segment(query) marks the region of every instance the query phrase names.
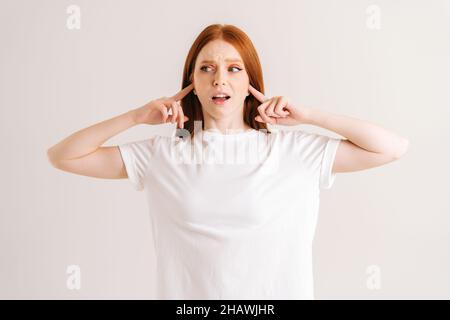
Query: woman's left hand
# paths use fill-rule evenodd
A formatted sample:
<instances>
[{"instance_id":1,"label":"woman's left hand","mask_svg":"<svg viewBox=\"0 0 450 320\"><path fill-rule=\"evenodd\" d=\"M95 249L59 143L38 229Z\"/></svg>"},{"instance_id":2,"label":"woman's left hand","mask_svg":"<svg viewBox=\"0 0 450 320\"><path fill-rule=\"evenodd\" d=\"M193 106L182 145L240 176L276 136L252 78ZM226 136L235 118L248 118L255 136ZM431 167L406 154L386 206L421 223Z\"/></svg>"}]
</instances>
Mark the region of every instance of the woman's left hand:
<instances>
[{"instance_id":1,"label":"woman's left hand","mask_svg":"<svg viewBox=\"0 0 450 320\"><path fill-rule=\"evenodd\" d=\"M268 99L260 92L250 85L249 86L249 91L256 99L262 103L258 108L259 115L255 117L255 121L268 123L276 125L292 125L307 124L307 115L308 109L304 107L294 106L291 102L289 98L282 96L276 96Z\"/></svg>"}]
</instances>

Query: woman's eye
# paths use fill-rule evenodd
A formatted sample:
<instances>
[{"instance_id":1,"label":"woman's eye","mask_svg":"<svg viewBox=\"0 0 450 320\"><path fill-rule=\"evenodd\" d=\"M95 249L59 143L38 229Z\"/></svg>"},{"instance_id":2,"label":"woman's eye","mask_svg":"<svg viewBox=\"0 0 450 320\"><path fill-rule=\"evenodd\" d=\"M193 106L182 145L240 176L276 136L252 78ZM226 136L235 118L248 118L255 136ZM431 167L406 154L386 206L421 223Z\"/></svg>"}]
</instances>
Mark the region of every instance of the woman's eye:
<instances>
[{"instance_id":1,"label":"woman's eye","mask_svg":"<svg viewBox=\"0 0 450 320\"><path fill-rule=\"evenodd\" d=\"M200 70L205 71L204 69L209 67L206 66L204 66L200 68Z\"/></svg>"},{"instance_id":2,"label":"woman's eye","mask_svg":"<svg viewBox=\"0 0 450 320\"><path fill-rule=\"evenodd\" d=\"M208 68L210 68L208 66L204 66L199 69L206 72L208 72L203 69ZM243 69L236 67L232 67L229 69L234 69L232 68L239 70L237 72L241 71Z\"/></svg>"}]
</instances>

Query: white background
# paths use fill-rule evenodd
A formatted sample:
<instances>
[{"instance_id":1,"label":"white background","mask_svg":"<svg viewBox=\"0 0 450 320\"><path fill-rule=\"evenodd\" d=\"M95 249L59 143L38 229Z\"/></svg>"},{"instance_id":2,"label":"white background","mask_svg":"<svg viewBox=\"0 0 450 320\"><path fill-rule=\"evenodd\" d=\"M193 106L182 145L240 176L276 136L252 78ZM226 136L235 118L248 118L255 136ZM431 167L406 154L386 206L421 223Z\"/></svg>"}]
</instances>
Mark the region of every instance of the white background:
<instances>
[{"instance_id":1,"label":"white background","mask_svg":"<svg viewBox=\"0 0 450 320\"><path fill-rule=\"evenodd\" d=\"M140 106L153 99L171 95L180 90L183 65L192 42L207 25L214 23L234 24L250 36L261 59L267 96L284 95L299 103L331 112L367 120L399 133L410 140L409 152L398 161L365 171L338 174L333 189L322 191L319 220L314 247L315 294L317 299L345 299L450 298L450 219L448 182L450 161L448 124L450 117L450 1L364 1L356 0L334 1L145 1L32 1L2 0L0 14L0 131L2 148L0 190L0 298L64 298L153 298L154 260L150 224L144 194L133 190L127 180L104 180L75 175L54 169L47 160L46 150L73 132ZM107 144L112 145L144 138L156 132L170 132L172 125L146 126L141 125L111 139ZM81 11L81 29L69 30L66 25L69 5L78 5ZM67 289L68 265L78 265L81 269L81 289ZM380 10L379 29L370 28L371 13L371 4ZM378 275L380 287L367 286ZM371 273L370 265L381 273Z\"/></svg>"}]
</instances>

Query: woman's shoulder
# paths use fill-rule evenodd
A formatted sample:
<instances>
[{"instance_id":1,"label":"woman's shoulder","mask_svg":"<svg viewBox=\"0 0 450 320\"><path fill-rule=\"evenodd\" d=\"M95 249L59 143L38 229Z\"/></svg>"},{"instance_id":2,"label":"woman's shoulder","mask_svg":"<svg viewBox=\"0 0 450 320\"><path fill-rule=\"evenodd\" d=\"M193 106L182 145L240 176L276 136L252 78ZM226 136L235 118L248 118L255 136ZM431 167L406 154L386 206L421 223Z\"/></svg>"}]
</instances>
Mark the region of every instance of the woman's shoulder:
<instances>
[{"instance_id":1,"label":"woman's shoulder","mask_svg":"<svg viewBox=\"0 0 450 320\"><path fill-rule=\"evenodd\" d=\"M326 138L327 136L312 132L306 131L302 129L277 129L271 133L276 135L275 136L286 139L292 138L293 139L307 139Z\"/></svg>"}]
</instances>

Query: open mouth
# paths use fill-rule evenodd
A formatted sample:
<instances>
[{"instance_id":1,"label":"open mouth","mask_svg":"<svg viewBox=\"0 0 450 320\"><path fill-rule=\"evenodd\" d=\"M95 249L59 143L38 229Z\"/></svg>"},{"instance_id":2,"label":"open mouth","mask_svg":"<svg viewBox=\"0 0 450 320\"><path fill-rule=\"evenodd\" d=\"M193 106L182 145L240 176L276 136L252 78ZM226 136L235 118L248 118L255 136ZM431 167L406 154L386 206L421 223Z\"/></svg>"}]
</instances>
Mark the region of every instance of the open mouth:
<instances>
[{"instance_id":1,"label":"open mouth","mask_svg":"<svg viewBox=\"0 0 450 320\"><path fill-rule=\"evenodd\" d=\"M229 96L216 96L212 97L213 100L218 101L225 101L229 99L231 97Z\"/></svg>"},{"instance_id":2,"label":"open mouth","mask_svg":"<svg viewBox=\"0 0 450 320\"><path fill-rule=\"evenodd\" d=\"M213 96L212 99L213 103L218 104L223 104L231 98L230 96L224 95L220 95L218 96Z\"/></svg>"}]
</instances>

